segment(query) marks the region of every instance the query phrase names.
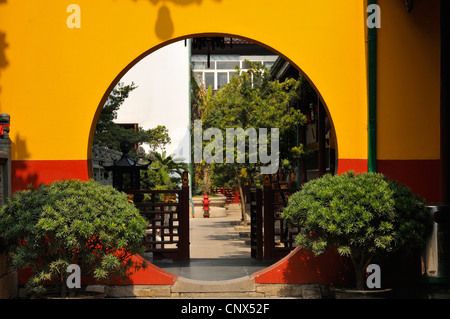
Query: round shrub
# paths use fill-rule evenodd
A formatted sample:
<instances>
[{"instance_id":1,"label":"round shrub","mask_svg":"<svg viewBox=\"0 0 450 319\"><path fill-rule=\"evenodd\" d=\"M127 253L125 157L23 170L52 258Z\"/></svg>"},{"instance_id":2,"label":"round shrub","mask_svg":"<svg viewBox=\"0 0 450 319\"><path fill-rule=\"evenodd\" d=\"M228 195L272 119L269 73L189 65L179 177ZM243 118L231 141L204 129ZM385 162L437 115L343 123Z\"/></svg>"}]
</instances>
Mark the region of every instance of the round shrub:
<instances>
[{"instance_id":1,"label":"round shrub","mask_svg":"<svg viewBox=\"0 0 450 319\"><path fill-rule=\"evenodd\" d=\"M142 252L142 244L147 223L134 205L128 202L126 194L120 192L109 186L103 186L93 181L64 180L47 185L42 185L37 189L19 191L10 197L7 202L0 210L0 234L8 243L8 248L12 255L12 265L16 268L31 268L32 276L25 287L32 293L42 293L46 291L44 282L54 282L61 290L61 295L66 296L66 279L71 274L66 271L69 264L76 264L80 266L82 275L91 277L97 280L106 280L113 275L125 275L131 270L145 265L131 262L131 255Z\"/></svg>"},{"instance_id":2,"label":"round shrub","mask_svg":"<svg viewBox=\"0 0 450 319\"><path fill-rule=\"evenodd\" d=\"M409 188L379 173L368 173L356 174L352 171L342 174L333 176L329 175L305 183L300 191L294 194L289 198L289 202L282 215L287 220L297 225L301 231L296 238L297 243L302 247L311 251L317 255L325 251L331 247L335 247L340 255L351 257L355 270L356 280L358 289L363 289L366 268L374 257L395 251L404 246L413 246L420 247L424 245L430 224L426 207L423 199L411 192Z\"/></svg>"}]
</instances>

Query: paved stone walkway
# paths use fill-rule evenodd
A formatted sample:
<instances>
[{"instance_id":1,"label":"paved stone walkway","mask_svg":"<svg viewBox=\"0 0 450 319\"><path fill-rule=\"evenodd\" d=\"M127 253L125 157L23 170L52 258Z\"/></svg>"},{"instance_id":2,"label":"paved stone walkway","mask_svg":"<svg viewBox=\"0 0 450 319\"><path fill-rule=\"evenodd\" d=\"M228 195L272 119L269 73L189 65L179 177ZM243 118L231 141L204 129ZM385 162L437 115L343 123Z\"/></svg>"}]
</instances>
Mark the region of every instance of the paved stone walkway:
<instances>
[{"instance_id":1,"label":"paved stone walkway","mask_svg":"<svg viewBox=\"0 0 450 319\"><path fill-rule=\"evenodd\" d=\"M184 278L208 281L228 280L250 275L272 264L270 263L253 259L250 255L250 248L249 237L244 237L249 233L249 228L243 231L241 227L236 227L241 218L240 206L235 204L228 207L227 213L227 217L207 218L190 218L190 251L191 259L189 263L178 263L170 260L152 261L153 264L165 270Z\"/></svg>"}]
</instances>

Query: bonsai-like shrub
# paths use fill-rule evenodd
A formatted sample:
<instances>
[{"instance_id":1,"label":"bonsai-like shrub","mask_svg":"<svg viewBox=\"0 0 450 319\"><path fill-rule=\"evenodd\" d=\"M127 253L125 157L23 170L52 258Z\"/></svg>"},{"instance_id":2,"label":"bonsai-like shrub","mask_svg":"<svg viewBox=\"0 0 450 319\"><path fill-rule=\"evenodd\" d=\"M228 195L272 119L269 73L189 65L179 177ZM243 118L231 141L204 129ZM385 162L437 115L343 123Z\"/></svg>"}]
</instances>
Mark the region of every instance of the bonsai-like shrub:
<instances>
[{"instance_id":1,"label":"bonsai-like shrub","mask_svg":"<svg viewBox=\"0 0 450 319\"><path fill-rule=\"evenodd\" d=\"M423 199L413 193L405 186L378 173L370 173L356 174L352 171L343 174L332 176L327 174L321 178L305 183L300 191L291 196L282 216L289 221L297 225L301 231L296 238L297 243L302 247L311 251L317 255L322 253L331 247L335 247L340 255L351 257L355 272L357 289L364 290L366 269L374 257L393 252L404 246L420 247L424 245L429 227L429 218Z\"/></svg>"},{"instance_id":2,"label":"bonsai-like shrub","mask_svg":"<svg viewBox=\"0 0 450 319\"><path fill-rule=\"evenodd\" d=\"M9 250L12 254L12 265L17 269L31 268L32 275L26 285L27 291L34 294L41 294L47 291L47 282L53 282L60 290L62 297L67 295L67 279L70 274L66 269L71 263L80 266L82 276L93 278L99 281L106 280L115 275L128 275L130 271L146 265L131 261L131 255L142 252L142 243L147 223L134 205L128 202L126 194L120 192L109 186L103 186L93 181L64 180L47 185L42 185L37 189L19 191L10 197L7 203L0 210L0 235L7 240ZM69 294L74 295L77 291L73 289Z\"/></svg>"}]
</instances>

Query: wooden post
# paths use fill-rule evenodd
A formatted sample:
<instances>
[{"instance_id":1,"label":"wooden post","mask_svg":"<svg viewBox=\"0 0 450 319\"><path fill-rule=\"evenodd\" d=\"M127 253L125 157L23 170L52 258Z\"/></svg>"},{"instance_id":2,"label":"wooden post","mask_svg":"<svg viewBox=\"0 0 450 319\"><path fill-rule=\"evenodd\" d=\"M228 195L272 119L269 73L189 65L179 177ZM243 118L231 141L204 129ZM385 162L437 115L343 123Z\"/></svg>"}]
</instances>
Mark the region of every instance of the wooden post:
<instances>
[{"instance_id":1,"label":"wooden post","mask_svg":"<svg viewBox=\"0 0 450 319\"><path fill-rule=\"evenodd\" d=\"M264 228L264 259L269 260L274 260L274 222L273 199L273 191L269 175L266 175L265 177L263 189L264 203L264 218L263 222Z\"/></svg>"},{"instance_id":2,"label":"wooden post","mask_svg":"<svg viewBox=\"0 0 450 319\"><path fill-rule=\"evenodd\" d=\"M256 226L256 237L257 241L256 254L256 258L260 261L263 257L263 217L262 213L263 209L262 205L263 199L262 189L257 189L256 192L256 216L255 220Z\"/></svg>"},{"instance_id":3,"label":"wooden post","mask_svg":"<svg viewBox=\"0 0 450 319\"><path fill-rule=\"evenodd\" d=\"M183 174L182 185L182 189L180 195L180 199L179 233L179 248L180 250L179 261L186 262L190 261L190 247L189 224L190 220L189 215L189 184L188 175L186 171Z\"/></svg>"},{"instance_id":4,"label":"wooden post","mask_svg":"<svg viewBox=\"0 0 450 319\"><path fill-rule=\"evenodd\" d=\"M11 194L11 140L9 136L10 128L10 115L2 112L0 115L0 207L6 203L7 199ZM0 299L8 299L17 296L18 292L17 272L10 267L8 255L6 251L6 241L0 237Z\"/></svg>"},{"instance_id":5,"label":"wooden post","mask_svg":"<svg viewBox=\"0 0 450 319\"><path fill-rule=\"evenodd\" d=\"M318 104L318 147L319 145L318 154L318 169L319 177L323 176L326 172L325 157L325 133L326 135L325 128L325 121L326 113L324 108L322 104L319 99Z\"/></svg>"},{"instance_id":6,"label":"wooden post","mask_svg":"<svg viewBox=\"0 0 450 319\"><path fill-rule=\"evenodd\" d=\"M307 180L307 170L306 161L303 156L300 162L300 166L301 174L300 173L301 178L300 182L300 186L304 184ZM307 125L303 125L300 132L300 140L301 144L303 144L305 150L306 150L307 142L307 138L306 140L307 134ZM300 189L300 187L297 188Z\"/></svg>"},{"instance_id":7,"label":"wooden post","mask_svg":"<svg viewBox=\"0 0 450 319\"><path fill-rule=\"evenodd\" d=\"M450 158L450 101L448 89L450 88L450 61L449 57L450 51L449 47L450 43L450 37L447 31L450 24L450 4L448 0L441 0L441 80L440 124L440 142L441 176L441 202L449 204L450 202L450 168L449 164Z\"/></svg>"},{"instance_id":8,"label":"wooden post","mask_svg":"<svg viewBox=\"0 0 450 319\"><path fill-rule=\"evenodd\" d=\"M0 206L5 203L7 199L11 194L11 141L9 136L10 126L10 118L9 114L3 113L0 116Z\"/></svg>"}]
</instances>

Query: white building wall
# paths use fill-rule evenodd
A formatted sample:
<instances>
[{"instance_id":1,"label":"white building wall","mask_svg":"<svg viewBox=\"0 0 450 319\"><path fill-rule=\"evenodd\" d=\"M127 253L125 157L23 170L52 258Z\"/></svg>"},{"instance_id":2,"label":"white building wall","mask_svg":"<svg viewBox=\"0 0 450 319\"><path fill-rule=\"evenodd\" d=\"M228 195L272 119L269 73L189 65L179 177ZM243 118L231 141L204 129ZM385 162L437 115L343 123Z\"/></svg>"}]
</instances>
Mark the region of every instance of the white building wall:
<instances>
[{"instance_id":1,"label":"white building wall","mask_svg":"<svg viewBox=\"0 0 450 319\"><path fill-rule=\"evenodd\" d=\"M117 123L137 123L145 129L153 128L159 125L163 125L167 127L172 144L166 146L167 154L175 154L175 157L185 157L185 162L189 162L189 118L190 114L189 77L190 68L189 51L189 46L185 46L184 40L164 47L152 53L135 65L120 81L129 84L133 82L139 87L131 92L128 98L121 107L118 113Z\"/></svg>"}]
</instances>

